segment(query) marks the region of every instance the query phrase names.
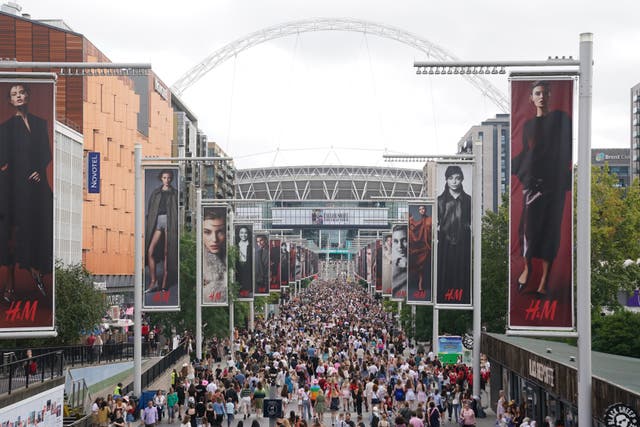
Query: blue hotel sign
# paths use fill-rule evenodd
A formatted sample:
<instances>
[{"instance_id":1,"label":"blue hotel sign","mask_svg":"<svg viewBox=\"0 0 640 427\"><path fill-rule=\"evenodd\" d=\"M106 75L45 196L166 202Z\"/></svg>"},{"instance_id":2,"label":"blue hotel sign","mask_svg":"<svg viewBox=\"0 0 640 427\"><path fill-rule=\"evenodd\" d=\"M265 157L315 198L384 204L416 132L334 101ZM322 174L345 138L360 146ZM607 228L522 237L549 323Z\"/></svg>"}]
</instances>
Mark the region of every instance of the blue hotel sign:
<instances>
[{"instance_id":1,"label":"blue hotel sign","mask_svg":"<svg viewBox=\"0 0 640 427\"><path fill-rule=\"evenodd\" d=\"M88 152L88 159L87 174L88 180L87 185L88 193L100 193L100 152Z\"/></svg>"}]
</instances>

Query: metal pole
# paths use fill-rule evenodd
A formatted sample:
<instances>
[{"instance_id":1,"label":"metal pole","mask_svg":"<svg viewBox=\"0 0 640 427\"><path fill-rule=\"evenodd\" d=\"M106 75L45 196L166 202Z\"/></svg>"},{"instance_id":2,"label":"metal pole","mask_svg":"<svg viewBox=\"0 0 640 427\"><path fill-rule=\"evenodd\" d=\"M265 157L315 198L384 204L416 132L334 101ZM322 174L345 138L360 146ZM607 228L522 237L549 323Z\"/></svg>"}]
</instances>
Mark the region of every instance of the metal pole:
<instances>
[{"instance_id":1,"label":"metal pole","mask_svg":"<svg viewBox=\"0 0 640 427\"><path fill-rule=\"evenodd\" d=\"M593 33L581 33L580 38L579 114L578 140L577 217L577 316L578 352L578 426L592 426L592 386L591 339L591 305L590 258L591 242L590 238L591 216L591 160L590 156L591 146L592 88L593 64Z\"/></svg>"},{"instance_id":2,"label":"metal pole","mask_svg":"<svg viewBox=\"0 0 640 427\"><path fill-rule=\"evenodd\" d=\"M432 339L432 349L433 353L437 355L439 350L439 344L438 340L439 334L439 310L434 306L433 310Z\"/></svg>"},{"instance_id":3,"label":"metal pole","mask_svg":"<svg viewBox=\"0 0 640 427\"><path fill-rule=\"evenodd\" d=\"M398 326L401 330L402 325L401 321L402 303L402 301L398 301L397 307L398 311Z\"/></svg>"},{"instance_id":4,"label":"metal pole","mask_svg":"<svg viewBox=\"0 0 640 427\"><path fill-rule=\"evenodd\" d=\"M232 293L228 290L229 312L229 325L230 349L232 360L235 356L234 345L234 325L235 321L234 316L234 302ZM229 211L229 220L227 224L227 236L231 236L231 240L227 239L231 245L235 245L235 236L231 227L234 222L234 215L233 211ZM230 281L231 283L235 282L235 266L231 266L227 268L229 268L231 272L230 277Z\"/></svg>"},{"instance_id":5,"label":"metal pole","mask_svg":"<svg viewBox=\"0 0 640 427\"><path fill-rule=\"evenodd\" d=\"M416 340L415 339L416 329L416 305L412 305L411 308L411 321L412 339Z\"/></svg>"},{"instance_id":6,"label":"metal pole","mask_svg":"<svg viewBox=\"0 0 640 427\"><path fill-rule=\"evenodd\" d=\"M473 148L475 163L473 169L474 173L473 190L473 215L472 219L473 243L473 344L473 358L472 362L473 376L473 395L480 397L480 360L481 338L481 252L482 204L482 142L476 141Z\"/></svg>"},{"instance_id":7,"label":"metal pole","mask_svg":"<svg viewBox=\"0 0 640 427\"><path fill-rule=\"evenodd\" d=\"M254 330L254 321L255 317L254 306L254 301L252 300L250 301L249 302L249 331L253 332Z\"/></svg>"},{"instance_id":8,"label":"metal pole","mask_svg":"<svg viewBox=\"0 0 640 427\"><path fill-rule=\"evenodd\" d=\"M142 144L135 144L134 153L134 217L134 326L134 395L141 396L142 357L142 307L143 303L142 296L143 288L142 283L143 253L142 243L143 235L142 226L143 218L142 169L141 163L142 155Z\"/></svg>"},{"instance_id":9,"label":"metal pole","mask_svg":"<svg viewBox=\"0 0 640 427\"><path fill-rule=\"evenodd\" d=\"M202 283L202 252L203 248L202 235L202 192L201 188L197 188L196 191L196 358L200 360L202 359L202 346L203 342L202 329L202 292L203 288Z\"/></svg>"}]
</instances>

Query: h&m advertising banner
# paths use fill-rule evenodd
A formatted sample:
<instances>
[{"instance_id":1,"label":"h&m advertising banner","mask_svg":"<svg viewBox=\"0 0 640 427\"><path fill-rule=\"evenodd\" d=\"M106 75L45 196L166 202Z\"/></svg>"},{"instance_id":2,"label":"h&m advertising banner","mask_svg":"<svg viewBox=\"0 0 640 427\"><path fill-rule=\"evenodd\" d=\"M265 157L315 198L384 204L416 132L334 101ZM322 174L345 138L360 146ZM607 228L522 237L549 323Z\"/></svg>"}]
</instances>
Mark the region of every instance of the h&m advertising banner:
<instances>
[{"instance_id":1,"label":"h&m advertising banner","mask_svg":"<svg viewBox=\"0 0 640 427\"><path fill-rule=\"evenodd\" d=\"M36 78L9 76L2 74L0 78L0 89L5 101L0 104L0 272L3 282L0 310L0 333L18 332L25 337L54 335L55 304L54 253L54 160L55 76L44 74Z\"/></svg>"},{"instance_id":2,"label":"h&m advertising banner","mask_svg":"<svg viewBox=\"0 0 640 427\"><path fill-rule=\"evenodd\" d=\"M511 139L510 224L509 319L508 326L511 331L522 330L565 330L570 331L574 329L572 233L573 166L572 153L572 129L574 79L553 77L547 78L511 78Z\"/></svg>"},{"instance_id":3,"label":"h&m advertising banner","mask_svg":"<svg viewBox=\"0 0 640 427\"><path fill-rule=\"evenodd\" d=\"M402 301L406 300L408 274L407 265L408 261L407 256L407 232L408 226L405 224L398 224L393 226L392 231L392 287L391 300Z\"/></svg>"},{"instance_id":4,"label":"h&m advertising banner","mask_svg":"<svg viewBox=\"0 0 640 427\"><path fill-rule=\"evenodd\" d=\"M254 284L253 228L253 224L235 224L235 243L238 253L238 257L235 268L236 276L236 280L239 285L238 301L249 301L253 300Z\"/></svg>"},{"instance_id":5,"label":"h&m advertising banner","mask_svg":"<svg viewBox=\"0 0 640 427\"><path fill-rule=\"evenodd\" d=\"M428 304L432 303L432 230L433 204L421 203L423 204L408 204L409 219L408 238L408 281L407 304Z\"/></svg>"},{"instance_id":6,"label":"h&m advertising banner","mask_svg":"<svg viewBox=\"0 0 640 427\"><path fill-rule=\"evenodd\" d=\"M163 166L161 167L144 167L145 187L145 264L143 280L144 289L143 306L144 310L169 311L179 311L179 249L180 233L178 209L180 196L178 187L180 170L176 166Z\"/></svg>"},{"instance_id":7,"label":"h&m advertising banner","mask_svg":"<svg viewBox=\"0 0 640 427\"><path fill-rule=\"evenodd\" d=\"M269 294L270 274L270 251L269 234L264 232L255 232L255 247L254 258L255 280L254 296L266 296Z\"/></svg>"},{"instance_id":8,"label":"h&m advertising banner","mask_svg":"<svg viewBox=\"0 0 640 427\"><path fill-rule=\"evenodd\" d=\"M472 243L471 224L473 177L473 166L469 163L438 163L436 169L436 182L437 194L436 207L437 229L435 303L440 308L472 308L472 260L471 255Z\"/></svg>"},{"instance_id":9,"label":"h&m advertising banner","mask_svg":"<svg viewBox=\"0 0 640 427\"><path fill-rule=\"evenodd\" d=\"M282 241L279 239L270 239L270 281L269 292L276 292L280 291L281 281L282 283L281 275L282 265L281 257L282 259Z\"/></svg>"},{"instance_id":10,"label":"h&m advertising banner","mask_svg":"<svg viewBox=\"0 0 640 427\"><path fill-rule=\"evenodd\" d=\"M224 306L228 305L227 241L227 205L217 205L215 206L204 206L202 209L202 216L201 227L203 248L202 255L202 306Z\"/></svg>"}]
</instances>

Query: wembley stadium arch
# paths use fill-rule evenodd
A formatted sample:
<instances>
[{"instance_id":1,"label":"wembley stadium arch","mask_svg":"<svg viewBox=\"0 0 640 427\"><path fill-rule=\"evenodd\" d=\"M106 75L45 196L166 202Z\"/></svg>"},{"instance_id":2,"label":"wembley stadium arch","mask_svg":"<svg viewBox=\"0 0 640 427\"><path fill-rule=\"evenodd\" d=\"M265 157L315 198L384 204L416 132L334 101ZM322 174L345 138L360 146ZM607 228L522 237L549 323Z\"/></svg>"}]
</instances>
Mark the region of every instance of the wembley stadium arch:
<instances>
[{"instance_id":1,"label":"wembley stadium arch","mask_svg":"<svg viewBox=\"0 0 640 427\"><path fill-rule=\"evenodd\" d=\"M268 230L274 235L281 235L303 240L305 245L317 252L336 258L347 259L358 249L391 228L392 224L407 219L407 200L420 200L426 198L423 170L385 167L351 166L288 166L239 170L236 173L235 192L237 200L235 222L253 222L255 229Z\"/></svg>"},{"instance_id":2,"label":"wembley stadium arch","mask_svg":"<svg viewBox=\"0 0 640 427\"><path fill-rule=\"evenodd\" d=\"M180 95L214 68L243 51L267 41L308 32L327 31L343 31L369 34L396 41L412 47L424 53L428 58L440 61L456 61L458 58L440 46L415 34L393 26L368 21L346 18L314 18L316 19L300 20L279 24L256 31L232 42L215 51L183 74L172 86L172 92ZM483 77L475 74L463 74L462 77L479 90L503 112L509 112L508 97Z\"/></svg>"}]
</instances>

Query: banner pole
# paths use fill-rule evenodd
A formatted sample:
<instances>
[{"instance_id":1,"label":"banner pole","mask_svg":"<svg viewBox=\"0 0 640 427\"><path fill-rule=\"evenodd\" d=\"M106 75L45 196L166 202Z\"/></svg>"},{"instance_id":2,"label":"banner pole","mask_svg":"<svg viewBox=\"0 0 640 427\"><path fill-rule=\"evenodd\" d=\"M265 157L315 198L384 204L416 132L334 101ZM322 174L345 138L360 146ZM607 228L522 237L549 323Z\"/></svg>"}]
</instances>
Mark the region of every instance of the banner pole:
<instances>
[{"instance_id":1,"label":"banner pole","mask_svg":"<svg viewBox=\"0 0 640 427\"><path fill-rule=\"evenodd\" d=\"M439 351L439 343L438 339L439 335L439 312L434 303L433 307L433 311L432 334L432 341L431 345L433 353L437 355Z\"/></svg>"},{"instance_id":2,"label":"banner pole","mask_svg":"<svg viewBox=\"0 0 640 427\"><path fill-rule=\"evenodd\" d=\"M142 243L143 235L142 228L144 204L143 200L142 177L142 144L135 144L134 151L134 225L134 334L134 395L141 396L142 357L142 307L143 303L142 296L143 289L142 282L142 271L143 267L142 263L143 255Z\"/></svg>"},{"instance_id":3,"label":"banner pole","mask_svg":"<svg viewBox=\"0 0 640 427\"><path fill-rule=\"evenodd\" d=\"M473 376L473 395L480 397L480 360L481 338L481 269L482 261L481 259L482 235L482 144L480 141L476 141L473 147L473 151L475 160L473 168L474 173L473 190L473 215L472 219L473 243L473 308L473 358L472 362Z\"/></svg>"},{"instance_id":4,"label":"banner pole","mask_svg":"<svg viewBox=\"0 0 640 427\"><path fill-rule=\"evenodd\" d=\"M201 188L197 188L196 191L196 308L196 358L200 360L202 359L202 344L203 340L202 331L202 294L203 290L202 281L202 248L203 244L202 239L202 192Z\"/></svg>"},{"instance_id":5,"label":"banner pole","mask_svg":"<svg viewBox=\"0 0 640 427\"><path fill-rule=\"evenodd\" d=\"M590 237L591 229L591 131L592 97L593 55L593 33L581 33L580 38L579 114L578 140L577 205L577 230L576 234L577 252L577 316L578 350L578 425L587 426L592 425L592 375L591 352L591 252L591 241Z\"/></svg>"}]
</instances>

